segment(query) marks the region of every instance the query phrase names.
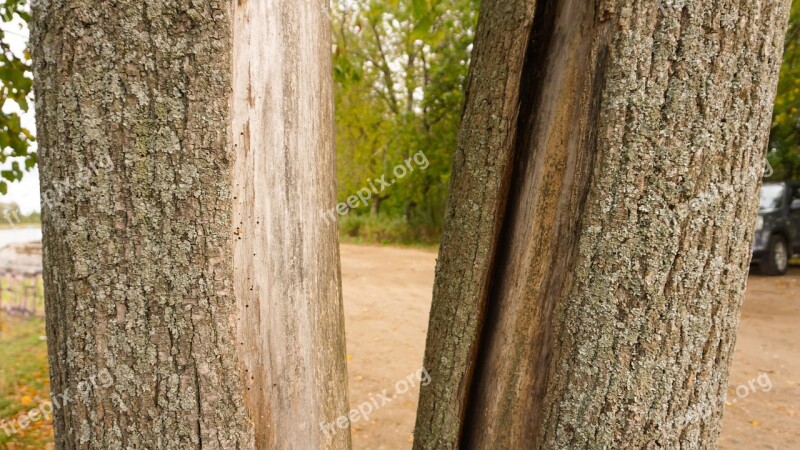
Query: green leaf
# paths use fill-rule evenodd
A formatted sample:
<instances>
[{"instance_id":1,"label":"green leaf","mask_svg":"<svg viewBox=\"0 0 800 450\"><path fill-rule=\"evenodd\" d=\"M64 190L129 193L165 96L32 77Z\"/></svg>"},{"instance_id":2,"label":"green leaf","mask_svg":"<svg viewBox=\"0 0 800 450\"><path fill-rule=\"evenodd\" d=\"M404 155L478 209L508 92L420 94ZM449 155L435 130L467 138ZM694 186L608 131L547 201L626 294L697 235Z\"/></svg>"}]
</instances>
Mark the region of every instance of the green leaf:
<instances>
[{"instance_id":1,"label":"green leaf","mask_svg":"<svg viewBox=\"0 0 800 450\"><path fill-rule=\"evenodd\" d=\"M426 0L412 0L412 6L413 16L418 19L426 15Z\"/></svg>"},{"instance_id":2,"label":"green leaf","mask_svg":"<svg viewBox=\"0 0 800 450\"><path fill-rule=\"evenodd\" d=\"M30 153L31 143L35 140L33 134L21 125L21 117L19 113L7 113L0 111L0 164L7 163L9 157L20 158L12 162L11 168L0 173L0 177L9 181L17 181L21 179L26 171L30 171L36 166L38 159L34 153ZM32 85L30 59L30 55L27 49L20 55L12 53L6 34L0 30L0 98L1 102L15 102L21 111L26 112L30 109L30 99L32 95ZM5 0L0 5L0 18L7 27L18 18L26 22L30 22L30 16L27 11L28 5L28 0ZM7 184L4 180L2 187L6 188Z\"/></svg>"}]
</instances>

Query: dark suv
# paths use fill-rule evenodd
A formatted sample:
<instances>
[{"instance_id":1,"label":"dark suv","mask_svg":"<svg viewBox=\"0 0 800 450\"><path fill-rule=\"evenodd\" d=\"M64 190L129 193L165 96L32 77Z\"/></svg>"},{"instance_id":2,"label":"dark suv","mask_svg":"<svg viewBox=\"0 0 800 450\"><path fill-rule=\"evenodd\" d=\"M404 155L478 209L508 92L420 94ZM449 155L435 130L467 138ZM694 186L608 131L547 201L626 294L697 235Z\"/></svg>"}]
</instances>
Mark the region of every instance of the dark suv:
<instances>
[{"instance_id":1,"label":"dark suv","mask_svg":"<svg viewBox=\"0 0 800 450\"><path fill-rule=\"evenodd\" d=\"M753 252L753 264L758 265L762 274L775 276L786 274L789 260L793 254L800 253L800 182L770 182L764 183L761 193L759 216L757 220L755 238L752 246Z\"/></svg>"}]
</instances>

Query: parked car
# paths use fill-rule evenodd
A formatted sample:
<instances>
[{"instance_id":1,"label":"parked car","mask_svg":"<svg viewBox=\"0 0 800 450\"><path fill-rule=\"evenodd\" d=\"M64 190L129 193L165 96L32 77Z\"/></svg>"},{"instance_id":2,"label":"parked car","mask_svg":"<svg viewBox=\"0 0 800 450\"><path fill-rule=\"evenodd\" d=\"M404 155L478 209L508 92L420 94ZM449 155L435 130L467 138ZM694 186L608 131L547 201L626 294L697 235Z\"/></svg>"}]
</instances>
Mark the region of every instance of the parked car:
<instances>
[{"instance_id":1,"label":"parked car","mask_svg":"<svg viewBox=\"0 0 800 450\"><path fill-rule=\"evenodd\" d=\"M789 265L789 259L794 255L800 253L800 182L770 182L764 183L761 193L759 214L756 224L756 232L752 247L753 251L753 263L759 267L762 274L776 276L785 274Z\"/></svg>"}]
</instances>

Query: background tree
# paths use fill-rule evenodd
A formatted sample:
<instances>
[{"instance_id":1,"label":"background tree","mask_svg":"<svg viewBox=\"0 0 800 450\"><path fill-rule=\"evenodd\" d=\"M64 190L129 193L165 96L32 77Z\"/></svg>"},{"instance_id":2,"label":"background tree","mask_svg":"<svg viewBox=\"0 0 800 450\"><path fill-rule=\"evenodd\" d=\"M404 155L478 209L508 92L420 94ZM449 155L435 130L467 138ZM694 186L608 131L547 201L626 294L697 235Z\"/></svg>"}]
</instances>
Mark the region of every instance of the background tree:
<instances>
[{"instance_id":1,"label":"background tree","mask_svg":"<svg viewBox=\"0 0 800 450\"><path fill-rule=\"evenodd\" d=\"M770 146L769 160L776 173L769 180L800 180L800 1L794 1L791 11L778 90L777 97L775 103Z\"/></svg>"},{"instance_id":2,"label":"background tree","mask_svg":"<svg viewBox=\"0 0 800 450\"><path fill-rule=\"evenodd\" d=\"M160 0L101 2L57 0L34 3L32 36L38 136L40 148L47 335L52 389L71 398L55 410L54 430L57 448L349 448L349 430L326 431L319 425L348 414L345 353L336 228L321 221L317 212L335 205L335 166L330 25L326 1L273 0L254 2ZM86 390L86 383L107 370L114 382Z\"/></svg>"},{"instance_id":3,"label":"background tree","mask_svg":"<svg viewBox=\"0 0 800 450\"><path fill-rule=\"evenodd\" d=\"M578 1L483 0L478 24L463 121L454 158L450 194L438 264L425 361L433 382L422 388L415 432L415 448L703 448L716 444L747 271L788 8L788 1L678 1L660 4L641 0Z\"/></svg>"},{"instance_id":4,"label":"background tree","mask_svg":"<svg viewBox=\"0 0 800 450\"><path fill-rule=\"evenodd\" d=\"M353 2L339 2L335 12L335 33L334 71L336 83L336 115L339 176L338 189L341 202L367 184L367 180L391 173L392 168L421 150L428 158L431 167L404 179L389 190L373 197L370 206L350 213L353 217L343 219L343 229L347 234L358 235L364 234L392 239L437 240L441 227L451 155L455 140L477 8L476 0L413 0L394 1L360 0Z\"/></svg>"}]
</instances>

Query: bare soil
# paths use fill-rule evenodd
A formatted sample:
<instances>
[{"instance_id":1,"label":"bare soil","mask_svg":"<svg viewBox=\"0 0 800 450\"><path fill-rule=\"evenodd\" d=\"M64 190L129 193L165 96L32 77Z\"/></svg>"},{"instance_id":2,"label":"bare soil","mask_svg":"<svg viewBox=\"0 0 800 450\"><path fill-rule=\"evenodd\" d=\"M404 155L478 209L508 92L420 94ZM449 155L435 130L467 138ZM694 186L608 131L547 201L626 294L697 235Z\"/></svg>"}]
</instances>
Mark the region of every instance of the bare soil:
<instances>
[{"instance_id":1,"label":"bare soil","mask_svg":"<svg viewBox=\"0 0 800 450\"><path fill-rule=\"evenodd\" d=\"M800 448L800 270L794 267L786 277L775 277L750 275L729 385L720 443L720 449L748 449L795 450Z\"/></svg>"},{"instance_id":2,"label":"bare soil","mask_svg":"<svg viewBox=\"0 0 800 450\"><path fill-rule=\"evenodd\" d=\"M413 427L419 392L418 384L403 395L396 394L396 385L410 374L416 373L422 366L434 275L436 253L424 250L342 244L341 249L349 380L349 395L351 408L358 408L361 404L379 396L385 389L387 398L396 397L385 405L382 398L367 422L362 420L351 424L354 449L411 449Z\"/></svg>"},{"instance_id":3,"label":"bare soil","mask_svg":"<svg viewBox=\"0 0 800 450\"><path fill-rule=\"evenodd\" d=\"M372 405L368 420L360 418L352 424L353 449L410 449L419 389L416 374L422 366L436 255L434 251L369 246L341 245L345 306L349 379L349 396L352 409ZM720 445L722 449L764 449L783 450L800 449L800 383L800 269L795 268L784 278L750 277L731 377Z\"/></svg>"}]
</instances>

